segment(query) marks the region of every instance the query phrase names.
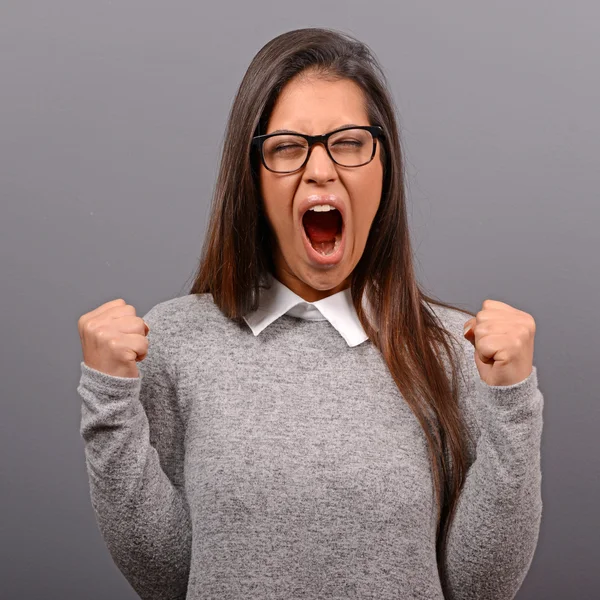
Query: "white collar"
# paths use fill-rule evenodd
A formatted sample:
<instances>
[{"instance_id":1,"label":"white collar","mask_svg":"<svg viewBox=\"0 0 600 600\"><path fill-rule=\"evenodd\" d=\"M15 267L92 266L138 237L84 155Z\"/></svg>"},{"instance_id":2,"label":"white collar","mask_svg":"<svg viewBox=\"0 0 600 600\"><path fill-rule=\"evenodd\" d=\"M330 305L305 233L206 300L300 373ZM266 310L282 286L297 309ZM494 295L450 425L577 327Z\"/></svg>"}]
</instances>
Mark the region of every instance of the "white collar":
<instances>
[{"instance_id":1,"label":"white collar","mask_svg":"<svg viewBox=\"0 0 600 600\"><path fill-rule=\"evenodd\" d=\"M308 320L328 320L333 327L341 334L350 347L355 347L369 338L366 334L359 320L352 302L350 287L321 300L311 303L306 301L270 274L267 279L271 289L260 288L259 308L255 311L247 314L244 319L256 336L268 326L284 314ZM363 306L369 315L370 304L364 294L363 298Z\"/></svg>"}]
</instances>

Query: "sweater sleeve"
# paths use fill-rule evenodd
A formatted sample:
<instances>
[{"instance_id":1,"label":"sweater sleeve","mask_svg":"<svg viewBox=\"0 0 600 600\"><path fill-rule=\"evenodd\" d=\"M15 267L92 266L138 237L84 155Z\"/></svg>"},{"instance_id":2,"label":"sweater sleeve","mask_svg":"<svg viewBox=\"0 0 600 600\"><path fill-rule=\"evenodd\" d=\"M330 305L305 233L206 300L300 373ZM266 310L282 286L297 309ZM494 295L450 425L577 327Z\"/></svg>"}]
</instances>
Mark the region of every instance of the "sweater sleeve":
<instances>
[{"instance_id":1,"label":"sweater sleeve","mask_svg":"<svg viewBox=\"0 0 600 600\"><path fill-rule=\"evenodd\" d=\"M81 377L77 390L82 400L80 433L84 441L85 458L89 481L91 500L101 534L117 567L142 599L155 600L185 598L190 568L191 546L191 522L183 484L183 426L178 412L172 376L162 354L161 322L154 307L143 317L150 327L148 353L145 359L137 364L140 376L135 378L112 376L89 367L81 361Z\"/></svg>"},{"instance_id":2,"label":"sweater sleeve","mask_svg":"<svg viewBox=\"0 0 600 600\"><path fill-rule=\"evenodd\" d=\"M466 339L471 357L467 365L469 385L463 403L472 410L471 417L477 437L474 460L469 468L449 533L446 556L448 600L509 600L514 598L530 567L538 540L542 509L541 488L541 444L543 397L538 385L536 366L525 380L509 386L490 386L481 379L475 361L473 347Z\"/></svg>"}]
</instances>

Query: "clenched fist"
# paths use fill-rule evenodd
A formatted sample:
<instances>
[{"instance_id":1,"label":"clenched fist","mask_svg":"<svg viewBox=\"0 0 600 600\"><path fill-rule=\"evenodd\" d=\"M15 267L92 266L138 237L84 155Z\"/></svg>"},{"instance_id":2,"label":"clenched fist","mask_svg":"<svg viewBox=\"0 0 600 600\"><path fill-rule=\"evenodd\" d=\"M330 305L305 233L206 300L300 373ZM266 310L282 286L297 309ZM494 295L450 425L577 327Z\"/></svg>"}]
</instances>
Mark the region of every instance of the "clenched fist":
<instances>
[{"instance_id":1,"label":"clenched fist","mask_svg":"<svg viewBox=\"0 0 600 600\"><path fill-rule=\"evenodd\" d=\"M150 328L141 317L136 316L136 309L121 299L116 299L101 305L97 308L81 316L78 322L78 328L82 346L84 363L89 367L113 376L136 378L140 375L136 363L145 359L148 351L148 343L147 334Z\"/></svg>"}]
</instances>

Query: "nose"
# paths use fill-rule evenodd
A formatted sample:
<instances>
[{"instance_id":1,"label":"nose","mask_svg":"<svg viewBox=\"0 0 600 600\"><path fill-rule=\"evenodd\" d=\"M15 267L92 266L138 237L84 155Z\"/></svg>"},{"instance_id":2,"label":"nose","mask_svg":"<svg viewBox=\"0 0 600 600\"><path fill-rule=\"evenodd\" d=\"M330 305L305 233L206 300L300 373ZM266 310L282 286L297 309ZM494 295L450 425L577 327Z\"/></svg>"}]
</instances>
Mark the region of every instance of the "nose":
<instances>
[{"instance_id":1,"label":"nose","mask_svg":"<svg viewBox=\"0 0 600 600\"><path fill-rule=\"evenodd\" d=\"M322 182L331 180L337 177L336 165L329 156L324 145L322 143L313 145L308 160L305 166L303 178L308 182Z\"/></svg>"}]
</instances>

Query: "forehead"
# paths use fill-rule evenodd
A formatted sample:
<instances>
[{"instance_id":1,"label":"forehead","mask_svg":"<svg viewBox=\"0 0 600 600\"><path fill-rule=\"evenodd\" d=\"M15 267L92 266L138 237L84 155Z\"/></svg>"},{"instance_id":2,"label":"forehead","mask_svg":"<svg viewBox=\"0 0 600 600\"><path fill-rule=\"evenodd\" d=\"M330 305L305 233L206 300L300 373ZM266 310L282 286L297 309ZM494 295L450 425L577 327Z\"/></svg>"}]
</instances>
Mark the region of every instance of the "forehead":
<instances>
[{"instance_id":1,"label":"forehead","mask_svg":"<svg viewBox=\"0 0 600 600\"><path fill-rule=\"evenodd\" d=\"M276 102L269 121L266 134L281 129L287 129L311 135L327 132L349 123L360 125L369 125L365 97L361 88L351 80L345 79L334 81L329 81L315 77L305 78L297 77L286 84Z\"/></svg>"}]
</instances>

